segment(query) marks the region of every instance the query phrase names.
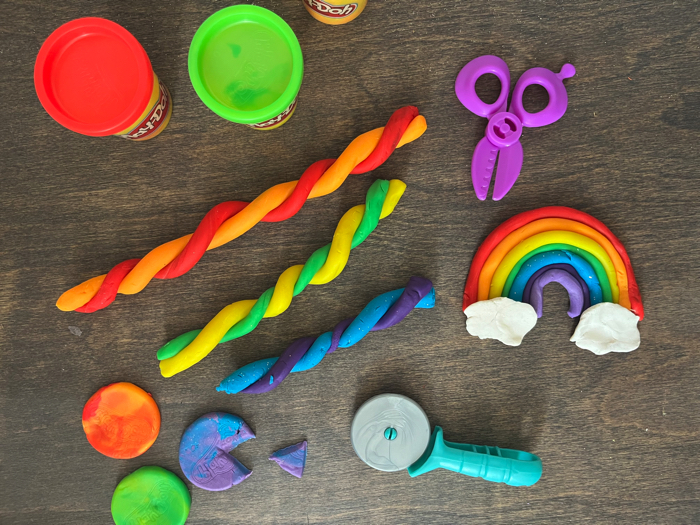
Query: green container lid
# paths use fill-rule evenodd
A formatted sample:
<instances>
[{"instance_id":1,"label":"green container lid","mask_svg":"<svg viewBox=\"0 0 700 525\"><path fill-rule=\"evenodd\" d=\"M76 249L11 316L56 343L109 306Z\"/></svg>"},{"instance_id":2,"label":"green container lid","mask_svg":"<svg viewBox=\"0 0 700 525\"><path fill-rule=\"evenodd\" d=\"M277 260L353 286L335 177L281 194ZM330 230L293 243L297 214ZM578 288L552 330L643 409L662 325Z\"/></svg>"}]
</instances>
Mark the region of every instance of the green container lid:
<instances>
[{"instance_id":1,"label":"green container lid","mask_svg":"<svg viewBox=\"0 0 700 525\"><path fill-rule=\"evenodd\" d=\"M204 103L214 112L225 119L242 124L256 124L278 116L290 106L298 94L303 76L303 58L298 39L288 24L276 14L261 7L249 5L236 5L221 10L210 16L199 28L195 34L190 47L188 59L189 75L195 91Z\"/></svg>"}]
</instances>

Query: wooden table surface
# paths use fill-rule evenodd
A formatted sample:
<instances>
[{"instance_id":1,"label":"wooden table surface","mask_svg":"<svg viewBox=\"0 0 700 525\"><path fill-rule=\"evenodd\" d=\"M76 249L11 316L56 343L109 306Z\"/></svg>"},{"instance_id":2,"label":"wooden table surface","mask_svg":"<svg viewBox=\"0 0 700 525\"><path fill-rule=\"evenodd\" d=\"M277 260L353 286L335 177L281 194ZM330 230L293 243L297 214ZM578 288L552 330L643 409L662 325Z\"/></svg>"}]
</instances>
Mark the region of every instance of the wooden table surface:
<instances>
[{"instance_id":1,"label":"wooden table surface","mask_svg":"<svg viewBox=\"0 0 700 525\"><path fill-rule=\"evenodd\" d=\"M40 2L36 0L4 0L0 33L0 190L0 524L108 524L113 490L122 478L142 465L159 465L181 475L177 453L181 433L195 418L214 409L239 414L258 434L234 453L254 474L232 490L214 494L192 487L191 524L258 523L580 523L687 524L700 522L700 363L698 358L700 165L700 8L696 0L637 0L564 2L555 0L490 2L370 0L366 11L348 26L330 27L311 19L298 0L259 0L290 23L304 51L305 75L295 116L281 129L263 134L223 120L206 108L194 93L187 72L187 48L198 25L228 2L200 1ZM643 295L647 316L640 324L641 348L629 354L594 355L568 342L576 322L566 317L567 295L561 287L547 287L545 315L519 348L468 336L460 301L471 259L486 234L513 214L545 205L569 205L600 218L626 245ZM209 208L223 200L250 200L274 184L298 178L312 161L337 156L356 135L383 125L396 108L415 104L428 121L428 131L370 174L351 176L336 193L311 201L288 222L260 225L230 244L207 254L191 272L175 280L154 282L136 296L120 296L111 307L91 315L61 312L54 305L61 292L161 243L192 231ZM145 143L80 136L61 127L40 107L33 86L33 64L41 43L60 24L81 16L102 16L125 26L143 45L174 98L173 118L162 136ZM567 82L569 109L557 124L524 132L525 163L518 183L502 202L476 200L468 168L474 146L483 135L485 122L468 112L454 96L454 79L465 62L484 54L497 54L509 64L513 82L529 67L557 69L569 61L578 74ZM307 289L281 317L264 320L253 334L220 346L198 366L169 380L160 376L155 351L170 338L205 324L223 305L259 296L287 266L300 263L329 240L343 211L361 202L375 178L399 178L409 185L400 205L351 256L346 270L332 283ZM544 477L532 488L512 488L439 470L418 478L375 471L356 458L348 436L352 417L364 400L389 391L413 397L451 441L524 449L542 457ZM214 387L234 369L255 359L277 355L296 337L319 334L357 312L375 295L403 286L413 274L431 278L437 291L436 308L412 312L401 324L336 353L312 371L290 377L281 388L261 396L226 396ZM152 448L134 460L114 460L97 453L87 442L80 422L83 404L99 387L117 381L130 381L151 392L162 413L162 431ZM310 446L304 479L293 478L266 459L272 451L306 438ZM546 97L536 90L526 96L527 108L543 107ZM484 96L495 98L495 85L484 83Z\"/></svg>"}]
</instances>

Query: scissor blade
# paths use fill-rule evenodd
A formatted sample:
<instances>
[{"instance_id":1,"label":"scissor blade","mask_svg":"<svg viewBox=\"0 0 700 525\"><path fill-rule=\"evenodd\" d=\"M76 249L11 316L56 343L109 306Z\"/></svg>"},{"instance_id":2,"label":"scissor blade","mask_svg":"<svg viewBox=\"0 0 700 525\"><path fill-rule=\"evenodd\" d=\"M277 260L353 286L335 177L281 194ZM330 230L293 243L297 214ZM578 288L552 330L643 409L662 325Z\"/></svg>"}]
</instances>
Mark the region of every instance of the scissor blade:
<instances>
[{"instance_id":1,"label":"scissor blade","mask_svg":"<svg viewBox=\"0 0 700 525\"><path fill-rule=\"evenodd\" d=\"M500 153L493 194L493 200L498 201L502 199L509 191L516 181L521 171L523 160L523 151L521 143L518 141L510 146L500 150Z\"/></svg>"},{"instance_id":2,"label":"scissor blade","mask_svg":"<svg viewBox=\"0 0 700 525\"><path fill-rule=\"evenodd\" d=\"M486 199L496 160L500 150L495 146L484 136L478 143L474 151L471 168L473 186L478 199L482 201Z\"/></svg>"}]
</instances>

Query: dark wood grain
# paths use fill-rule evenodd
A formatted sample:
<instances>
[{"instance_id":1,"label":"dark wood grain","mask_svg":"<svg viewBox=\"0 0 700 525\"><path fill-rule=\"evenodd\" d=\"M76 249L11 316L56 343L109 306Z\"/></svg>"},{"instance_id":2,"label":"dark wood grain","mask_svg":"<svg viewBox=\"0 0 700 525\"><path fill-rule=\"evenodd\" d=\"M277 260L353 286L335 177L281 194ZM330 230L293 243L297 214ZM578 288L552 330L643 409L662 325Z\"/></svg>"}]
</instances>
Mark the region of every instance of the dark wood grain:
<instances>
[{"instance_id":1,"label":"dark wood grain","mask_svg":"<svg viewBox=\"0 0 700 525\"><path fill-rule=\"evenodd\" d=\"M93 1L51 2L4 0L0 5L0 192L0 524L110 524L110 499L118 480L142 465L159 465L180 474L176 451L183 428L204 412L221 409L241 415L259 436L234 452L255 473L244 483L222 494L193 489L190 523L572 523L685 524L700 523L700 367L698 338L700 230L700 17L698 1L638 0L564 2L559 0L486 2L371 0L362 16L347 26L328 27L312 19L298 1L264 0L255 3L278 12L297 33L305 55L305 76L295 117L279 130L262 134L224 121L205 108L192 89L186 68L187 47L198 25L227 1ZM640 324L643 345L634 353L599 357L568 343L575 322L567 318L565 291L547 287L545 316L518 349L469 337L460 300L471 257L484 237L502 221L523 210L554 204L576 207L604 221L626 245L641 287L648 317ZM160 243L192 231L207 209L225 199L252 199L270 185L297 178L312 161L337 155L356 135L384 124L396 107L416 104L429 122L428 132L370 175L350 177L339 191L308 203L296 217L280 224L263 224L229 245L207 254L193 271L174 281L160 282L93 315L59 312L53 304L64 290ZM173 120L161 136L144 144L84 137L61 128L42 109L33 90L33 64L41 43L56 26L79 16L103 16L122 24L139 39L174 98ZM567 82L570 108L557 124L524 132L525 162L520 180L503 202L477 202L467 173L472 152L485 124L459 104L453 90L455 76L467 60L489 52L506 59L514 80L529 67L574 63L578 74ZM299 263L328 241L343 211L363 201L366 189L377 178L402 178L409 186L400 206L351 257L348 268L333 283L303 292L282 317L263 321L254 333L216 349L203 363L172 379L161 378L154 352L171 337L200 326L229 302L256 297L289 265ZM406 473L385 474L368 468L353 453L348 434L354 411L371 395L394 391L416 399L449 440L525 449L542 457L545 475L535 487L516 489L439 471L412 480ZM269 395L239 397L215 393L214 386L233 369L254 359L276 355L296 337L317 334L359 311L372 296L402 286L413 273L432 278L438 294L437 308L413 312L401 325L372 335L354 348L337 352L312 371L295 375ZM163 427L154 447L138 459L119 461L100 456L86 441L79 418L85 401L98 387L124 379L151 391L162 412ZM304 479L294 479L266 459L270 452L305 438L310 444ZM528 108L543 104L541 92L528 93Z\"/></svg>"}]
</instances>

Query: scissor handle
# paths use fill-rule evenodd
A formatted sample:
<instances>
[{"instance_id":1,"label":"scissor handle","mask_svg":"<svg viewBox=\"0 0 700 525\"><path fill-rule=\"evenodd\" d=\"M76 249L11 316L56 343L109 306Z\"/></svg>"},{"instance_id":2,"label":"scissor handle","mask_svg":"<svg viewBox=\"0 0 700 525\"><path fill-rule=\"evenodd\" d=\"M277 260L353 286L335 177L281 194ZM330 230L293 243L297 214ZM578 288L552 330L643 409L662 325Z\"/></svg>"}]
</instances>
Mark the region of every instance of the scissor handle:
<instances>
[{"instance_id":1,"label":"scissor handle","mask_svg":"<svg viewBox=\"0 0 700 525\"><path fill-rule=\"evenodd\" d=\"M517 116L524 127L540 127L553 123L562 117L567 109L568 101L568 95L562 80L574 76L575 72L574 66L566 63L562 68L560 73L556 74L547 68L533 68L525 72L518 80L513 92L509 111ZM549 97L548 105L541 111L534 113L527 112L523 106L523 95L526 88L535 83L545 88Z\"/></svg>"},{"instance_id":2,"label":"scissor handle","mask_svg":"<svg viewBox=\"0 0 700 525\"><path fill-rule=\"evenodd\" d=\"M510 73L507 65L501 58L491 55L485 55L472 60L463 67L456 79L455 88L456 95L460 101L468 110L477 115L488 119L500 112L505 111L510 87ZM485 74L493 74L498 78L501 84L501 91L497 100L491 104L485 103L477 94L475 88L477 80Z\"/></svg>"}]
</instances>

